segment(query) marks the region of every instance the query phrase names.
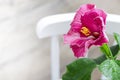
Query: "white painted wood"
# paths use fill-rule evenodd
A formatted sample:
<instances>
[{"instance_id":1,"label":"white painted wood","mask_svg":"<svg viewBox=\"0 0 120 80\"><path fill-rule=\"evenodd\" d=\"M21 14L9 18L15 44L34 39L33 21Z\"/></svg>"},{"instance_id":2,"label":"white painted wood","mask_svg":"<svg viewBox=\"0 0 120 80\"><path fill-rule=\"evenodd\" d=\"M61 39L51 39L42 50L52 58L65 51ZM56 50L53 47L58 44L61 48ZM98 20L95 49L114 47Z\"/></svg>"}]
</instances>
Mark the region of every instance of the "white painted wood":
<instances>
[{"instance_id":1,"label":"white painted wood","mask_svg":"<svg viewBox=\"0 0 120 80\"><path fill-rule=\"evenodd\" d=\"M38 20L37 29L37 34L39 38L41 38L50 37L50 36L55 34L58 35L66 33L69 29L70 27L70 23L72 20L74 16L74 13L68 13L66 14L61 14L50 16L44 18L39 21ZM120 22L120 15L110 14L108 14L107 21L107 25L106 29L107 27L107 32L111 34L114 32L118 32L119 33L120 26L119 28Z\"/></svg>"},{"instance_id":2,"label":"white painted wood","mask_svg":"<svg viewBox=\"0 0 120 80\"><path fill-rule=\"evenodd\" d=\"M70 25L69 25L74 16L74 13L70 13L66 14L62 14L50 16L44 18L39 21L38 22L36 32L37 30L37 34L39 38L51 37L49 36L53 35L57 35L66 33L70 27Z\"/></svg>"},{"instance_id":3,"label":"white painted wood","mask_svg":"<svg viewBox=\"0 0 120 80\"><path fill-rule=\"evenodd\" d=\"M52 72L51 76L52 74L51 80L56 80L60 79L60 71L59 64L60 66L59 57L59 42L57 36L54 36L54 34L51 38L51 74Z\"/></svg>"}]
</instances>

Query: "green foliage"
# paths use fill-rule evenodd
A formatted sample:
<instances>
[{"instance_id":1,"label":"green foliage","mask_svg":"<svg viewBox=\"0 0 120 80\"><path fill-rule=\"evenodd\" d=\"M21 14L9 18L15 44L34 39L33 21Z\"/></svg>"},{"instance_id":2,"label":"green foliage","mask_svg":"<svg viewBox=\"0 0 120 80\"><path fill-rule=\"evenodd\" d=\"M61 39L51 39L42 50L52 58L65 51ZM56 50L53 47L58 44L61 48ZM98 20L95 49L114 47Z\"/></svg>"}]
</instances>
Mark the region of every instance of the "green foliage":
<instances>
[{"instance_id":1,"label":"green foliage","mask_svg":"<svg viewBox=\"0 0 120 80\"><path fill-rule=\"evenodd\" d=\"M62 80L91 80L91 73L96 66L96 64L92 59L84 58L80 58L82 59L78 59L71 63L72 64L67 65L67 72L62 76Z\"/></svg>"},{"instance_id":2,"label":"green foliage","mask_svg":"<svg viewBox=\"0 0 120 80\"><path fill-rule=\"evenodd\" d=\"M114 57L118 54L119 50L119 46L117 45L113 45L115 46L111 46L110 49L112 53L113 57ZM105 54L104 54L99 57L95 59L94 60L98 65L102 63L103 61L107 59Z\"/></svg>"},{"instance_id":3,"label":"green foliage","mask_svg":"<svg viewBox=\"0 0 120 80\"><path fill-rule=\"evenodd\" d=\"M119 50L120 48L120 35L118 33L114 33L114 37L119 46Z\"/></svg>"},{"instance_id":4,"label":"green foliage","mask_svg":"<svg viewBox=\"0 0 120 80\"><path fill-rule=\"evenodd\" d=\"M84 58L78 59L74 61L68 65L67 64L66 71L62 77L62 80L91 80L91 74L94 68L99 67L99 69L103 75L105 75L107 78L107 80L120 80L120 60L116 60L116 57L119 52L120 48L120 35L116 33L114 33L114 37L117 43L117 45L114 45L110 47L106 44L103 44L100 48L102 52L103 53L104 53L103 55L95 59Z\"/></svg>"},{"instance_id":5,"label":"green foliage","mask_svg":"<svg viewBox=\"0 0 120 80\"><path fill-rule=\"evenodd\" d=\"M103 53L105 54L107 58L112 59L113 59L113 56L111 50L107 44L103 44L100 48Z\"/></svg>"},{"instance_id":6,"label":"green foliage","mask_svg":"<svg viewBox=\"0 0 120 80\"><path fill-rule=\"evenodd\" d=\"M66 72L65 73L62 77L62 80L91 80L91 73L96 66L97 65L99 65L107 59L104 53L103 55L95 59L84 58L78 59L74 61L68 65L67 66ZM110 49L113 54L113 56L116 56L118 54L119 50L119 46L117 45L113 45L115 46L111 46ZM120 65L120 62L119 63Z\"/></svg>"},{"instance_id":7,"label":"green foliage","mask_svg":"<svg viewBox=\"0 0 120 80\"><path fill-rule=\"evenodd\" d=\"M120 61L116 60L105 60L101 65L100 63L99 69L102 73L103 75L107 77L108 80L120 80L120 74L119 76L120 72Z\"/></svg>"}]
</instances>

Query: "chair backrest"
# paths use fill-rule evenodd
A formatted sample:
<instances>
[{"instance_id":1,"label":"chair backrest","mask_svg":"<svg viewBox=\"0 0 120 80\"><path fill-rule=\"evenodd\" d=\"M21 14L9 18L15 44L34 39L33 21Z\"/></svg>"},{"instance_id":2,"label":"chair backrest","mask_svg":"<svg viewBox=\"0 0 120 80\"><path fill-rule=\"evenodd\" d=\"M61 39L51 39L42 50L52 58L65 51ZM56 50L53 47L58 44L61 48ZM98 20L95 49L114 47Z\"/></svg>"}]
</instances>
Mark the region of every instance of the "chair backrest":
<instances>
[{"instance_id":1,"label":"chair backrest","mask_svg":"<svg viewBox=\"0 0 120 80\"><path fill-rule=\"evenodd\" d=\"M37 30L37 34L40 39L48 37L51 37L51 68L52 76L52 80L58 80L59 78L59 72L60 74L59 69L59 43L57 37L59 35L61 35L65 33L69 30L70 26L70 22L71 22L74 16L74 13L68 13L66 14L61 14L50 16L44 18L39 21L38 22L36 32ZM108 14L107 21L107 28L106 26L107 30L106 29L107 33L112 34L114 32L119 33L120 31L119 32L120 28L120 16L118 15L112 14Z\"/></svg>"}]
</instances>

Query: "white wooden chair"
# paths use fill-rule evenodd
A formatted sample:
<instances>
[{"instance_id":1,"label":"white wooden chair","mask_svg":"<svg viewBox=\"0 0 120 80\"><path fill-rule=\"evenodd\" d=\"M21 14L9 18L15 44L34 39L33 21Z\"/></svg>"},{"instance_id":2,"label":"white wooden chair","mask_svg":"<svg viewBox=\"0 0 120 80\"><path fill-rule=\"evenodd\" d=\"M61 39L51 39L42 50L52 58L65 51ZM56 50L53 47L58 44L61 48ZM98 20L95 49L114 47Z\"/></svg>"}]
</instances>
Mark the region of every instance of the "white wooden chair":
<instances>
[{"instance_id":1,"label":"white wooden chair","mask_svg":"<svg viewBox=\"0 0 120 80\"><path fill-rule=\"evenodd\" d=\"M51 74L52 78L51 76L52 79L50 80L59 80L60 78L60 69L59 64L60 66L59 59L59 46L58 35L61 35L67 33L68 29L69 31L70 25L70 24L74 16L74 13L68 13L64 14L60 14L56 15L48 16L39 20L37 24L37 30L36 28L37 35L40 39L48 37L52 38L51 39ZM110 14L108 14L107 21L107 28L106 26L107 30L106 29L107 33L112 34L114 32L115 32L119 33L120 31L120 15Z\"/></svg>"}]
</instances>

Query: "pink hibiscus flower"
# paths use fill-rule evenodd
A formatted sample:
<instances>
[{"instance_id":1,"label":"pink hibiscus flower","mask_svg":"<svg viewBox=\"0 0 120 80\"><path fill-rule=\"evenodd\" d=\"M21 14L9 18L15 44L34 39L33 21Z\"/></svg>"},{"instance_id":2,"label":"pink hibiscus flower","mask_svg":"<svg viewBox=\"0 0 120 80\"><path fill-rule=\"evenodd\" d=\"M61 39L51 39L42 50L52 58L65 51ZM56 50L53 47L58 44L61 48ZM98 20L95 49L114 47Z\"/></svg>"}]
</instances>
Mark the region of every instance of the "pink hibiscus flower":
<instances>
[{"instance_id":1,"label":"pink hibiscus flower","mask_svg":"<svg viewBox=\"0 0 120 80\"><path fill-rule=\"evenodd\" d=\"M64 35L64 42L68 44L69 44L73 51L75 56L78 58L80 57L84 57L88 54L86 54L88 50L92 45L96 45L100 46L105 43L108 43L108 39L105 33L106 17L107 16L105 12L102 10L96 8L94 4L84 4L86 5L82 5L78 11L77 11L75 16L71 24L71 27L68 33Z\"/></svg>"}]
</instances>

